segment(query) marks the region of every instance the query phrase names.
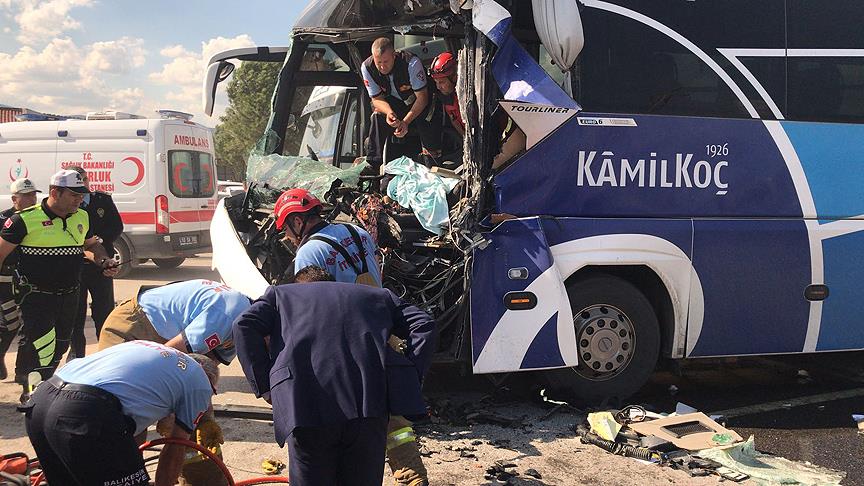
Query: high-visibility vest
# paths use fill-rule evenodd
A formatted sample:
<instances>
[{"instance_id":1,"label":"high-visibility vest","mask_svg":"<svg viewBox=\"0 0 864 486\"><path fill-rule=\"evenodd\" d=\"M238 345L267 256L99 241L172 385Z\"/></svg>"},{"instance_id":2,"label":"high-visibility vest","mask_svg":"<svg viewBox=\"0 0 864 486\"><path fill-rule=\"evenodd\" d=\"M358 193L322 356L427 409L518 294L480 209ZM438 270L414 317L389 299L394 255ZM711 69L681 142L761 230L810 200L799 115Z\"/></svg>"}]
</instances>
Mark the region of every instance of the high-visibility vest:
<instances>
[{"instance_id":1,"label":"high-visibility vest","mask_svg":"<svg viewBox=\"0 0 864 486\"><path fill-rule=\"evenodd\" d=\"M58 217L51 219L42 208L41 203L19 212L20 216L25 224L27 233L19 246L22 255L33 256L55 256L78 255L83 254L83 247L89 228L89 217L85 211L78 210L64 220Z\"/></svg>"}]
</instances>

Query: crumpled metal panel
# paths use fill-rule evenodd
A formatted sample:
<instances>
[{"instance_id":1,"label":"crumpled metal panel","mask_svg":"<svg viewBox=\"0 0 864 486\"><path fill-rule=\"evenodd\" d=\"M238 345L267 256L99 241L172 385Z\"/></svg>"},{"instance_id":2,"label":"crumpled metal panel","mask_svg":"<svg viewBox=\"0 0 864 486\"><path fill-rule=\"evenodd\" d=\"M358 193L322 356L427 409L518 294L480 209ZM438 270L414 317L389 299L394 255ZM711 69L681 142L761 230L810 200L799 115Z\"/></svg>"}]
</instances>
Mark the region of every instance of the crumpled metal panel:
<instances>
[{"instance_id":1,"label":"crumpled metal panel","mask_svg":"<svg viewBox=\"0 0 864 486\"><path fill-rule=\"evenodd\" d=\"M346 29L377 27L389 27L436 21L443 16L451 15L449 1L441 0L318 0L310 3L302 13L295 25L295 30Z\"/></svg>"}]
</instances>

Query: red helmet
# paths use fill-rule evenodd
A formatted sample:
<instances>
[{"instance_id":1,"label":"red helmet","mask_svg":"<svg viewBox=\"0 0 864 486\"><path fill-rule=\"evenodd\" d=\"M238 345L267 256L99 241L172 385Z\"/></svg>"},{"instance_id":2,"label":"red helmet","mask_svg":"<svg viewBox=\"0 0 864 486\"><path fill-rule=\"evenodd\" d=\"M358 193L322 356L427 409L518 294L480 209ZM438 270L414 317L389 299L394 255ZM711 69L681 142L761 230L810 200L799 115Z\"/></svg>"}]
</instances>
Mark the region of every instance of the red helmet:
<instances>
[{"instance_id":1,"label":"red helmet","mask_svg":"<svg viewBox=\"0 0 864 486\"><path fill-rule=\"evenodd\" d=\"M283 192L277 200L274 207L274 214L276 218L276 227L280 230L284 227L286 219L290 214L307 212L322 205L322 202L305 189L295 188Z\"/></svg>"},{"instance_id":2,"label":"red helmet","mask_svg":"<svg viewBox=\"0 0 864 486\"><path fill-rule=\"evenodd\" d=\"M451 76L456 73L457 61L455 57L449 52L443 52L433 59L430 69L430 76L433 78L442 78Z\"/></svg>"}]
</instances>

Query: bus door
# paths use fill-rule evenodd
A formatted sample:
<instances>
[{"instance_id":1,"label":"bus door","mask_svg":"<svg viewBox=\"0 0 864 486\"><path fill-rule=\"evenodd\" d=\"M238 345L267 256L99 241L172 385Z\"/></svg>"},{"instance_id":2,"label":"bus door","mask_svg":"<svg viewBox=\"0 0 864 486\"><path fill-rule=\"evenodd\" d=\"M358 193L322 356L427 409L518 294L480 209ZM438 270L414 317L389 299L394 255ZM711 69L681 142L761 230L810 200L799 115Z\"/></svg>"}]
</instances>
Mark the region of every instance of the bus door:
<instances>
[{"instance_id":1,"label":"bus door","mask_svg":"<svg viewBox=\"0 0 864 486\"><path fill-rule=\"evenodd\" d=\"M471 290L471 326L473 369L475 373L507 372L521 370L551 368L577 365L575 334L566 290L551 253L542 225L542 219L536 217L504 221L487 235L487 242L474 250Z\"/></svg>"}]
</instances>

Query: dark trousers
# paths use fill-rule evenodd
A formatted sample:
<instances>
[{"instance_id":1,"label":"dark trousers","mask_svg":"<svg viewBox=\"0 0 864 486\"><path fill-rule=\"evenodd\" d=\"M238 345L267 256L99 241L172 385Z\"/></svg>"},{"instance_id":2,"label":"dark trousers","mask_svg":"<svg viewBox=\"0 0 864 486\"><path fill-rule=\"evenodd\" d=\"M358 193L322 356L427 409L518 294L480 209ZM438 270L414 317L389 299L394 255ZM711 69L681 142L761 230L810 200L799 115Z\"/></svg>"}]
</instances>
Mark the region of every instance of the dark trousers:
<instances>
[{"instance_id":1,"label":"dark trousers","mask_svg":"<svg viewBox=\"0 0 864 486\"><path fill-rule=\"evenodd\" d=\"M86 339L84 334L87 306L87 297L89 292L91 304L91 316L95 325L97 340L106 319L115 306L114 299L113 278L105 277L97 265L84 263L80 281L78 309L73 328L71 339L70 358L81 357L85 356Z\"/></svg>"},{"instance_id":2,"label":"dark trousers","mask_svg":"<svg viewBox=\"0 0 864 486\"><path fill-rule=\"evenodd\" d=\"M441 150L442 146L443 120L442 109L436 104L435 100L430 99L429 103L423 113L411 122L408 128L408 136L419 135L422 147L429 152L436 152ZM370 164L376 167L388 162L383 160L384 145L388 138L393 135L394 129L387 124L385 115L378 113L373 113L371 120L367 151L367 159ZM399 118L403 118L411 108L394 96L389 96L385 99ZM391 144L390 151L394 157L388 152L388 158L392 160L403 154L416 159L416 154L401 153L398 149Z\"/></svg>"},{"instance_id":3,"label":"dark trousers","mask_svg":"<svg viewBox=\"0 0 864 486\"><path fill-rule=\"evenodd\" d=\"M47 480L52 485L84 486L109 484L138 485L148 484L150 478L134 439L135 424L132 419L122 414L119 400L111 394L95 387L65 384L56 377L39 385L25 409L25 420L26 430Z\"/></svg>"},{"instance_id":4,"label":"dark trousers","mask_svg":"<svg viewBox=\"0 0 864 486\"><path fill-rule=\"evenodd\" d=\"M286 441L289 451L289 474L292 486L378 486L382 484L385 458L386 436L388 417L380 418L361 418L350 420L340 425L315 427L297 427Z\"/></svg>"},{"instance_id":5,"label":"dark trousers","mask_svg":"<svg viewBox=\"0 0 864 486\"><path fill-rule=\"evenodd\" d=\"M11 276L0 275L0 369L6 370L3 364L3 359L11 344L20 329L21 325L20 311L18 306L14 299L11 280ZM4 370L0 375L6 375Z\"/></svg>"},{"instance_id":6,"label":"dark trousers","mask_svg":"<svg viewBox=\"0 0 864 486\"><path fill-rule=\"evenodd\" d=\"M46 380L52 376L68 347L78 303L78 291L58 295L33 291L26 295L20 305L22 321L15 374L16 382L26 386L28 373L38 370L42 380Z\"/></svg>"}]
</instances>

